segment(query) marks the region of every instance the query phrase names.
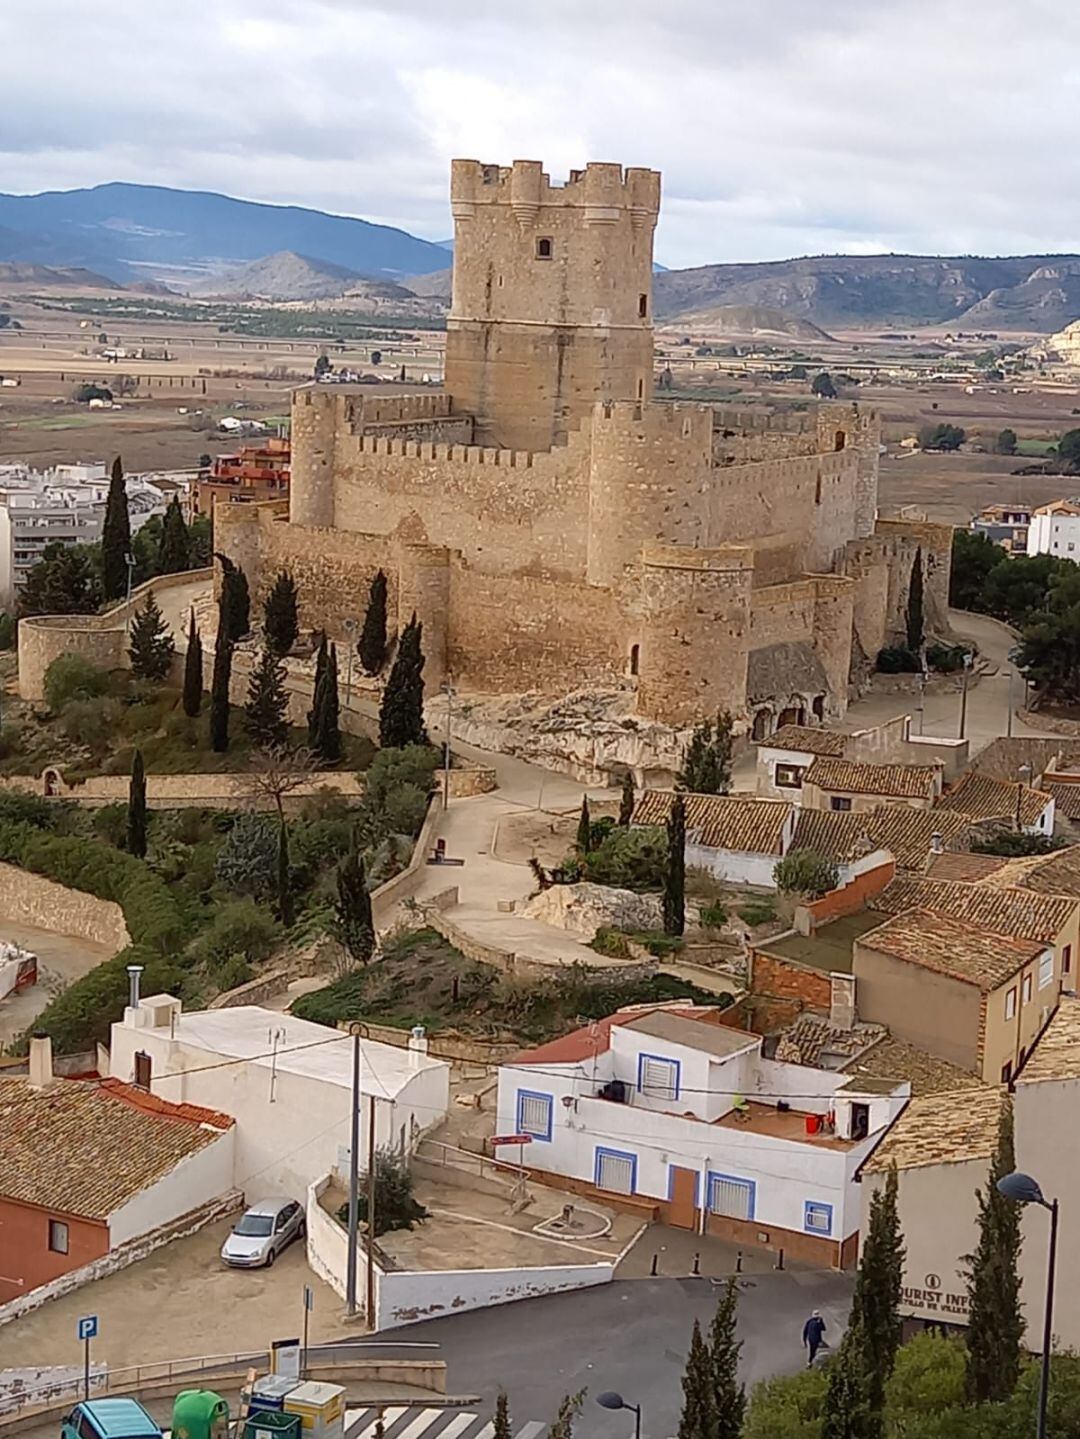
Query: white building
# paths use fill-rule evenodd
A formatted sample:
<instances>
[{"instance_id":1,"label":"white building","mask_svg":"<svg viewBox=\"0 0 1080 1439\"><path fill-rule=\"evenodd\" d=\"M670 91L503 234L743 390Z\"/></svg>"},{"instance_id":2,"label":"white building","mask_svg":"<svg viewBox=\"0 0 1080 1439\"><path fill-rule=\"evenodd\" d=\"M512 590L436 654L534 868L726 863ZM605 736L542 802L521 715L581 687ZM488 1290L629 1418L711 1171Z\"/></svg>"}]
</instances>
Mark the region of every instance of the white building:
<instances>
[{"instance_id":1,"label":"white building","mask_svg":"<svg viewBox=\"0 0 1080 1439\"><path fill-rule=\"evenodd\" d=\"M909 1083L852 1078L846 1074L765 1059L760 1036L722 1026L718 1009L677 1006L627 1008L599 1023L517 1057L499 1069L497 1134L530 1136L521 1153L527 1168L544 1178L560 1176L571 1191L609 1200L616 1196L673 1225L766 1247L815 1263L845 1268L855 1262L861 1198L854 1175L909 1096Z\"/></svg>"},{"instance_id":2,"label":"white building","mask_svg":"<svg viewBox=\"0 0 1080 1439\"><path fill-rule=\"evenodd\" d=\"M1080 561L1080 502L1062 499L1037 508L1032 512L1027 536L1027 555L1046 554Z\"/></svg>"},{"instance_id":3,"label":"white building","mask_svg":"<svg viewBox=\"0 0 1080 1439\"><path fill-rule=\"evenodd\" d=\"M347 1033L251 1005L184 1013L179 1000L164 994L143 999L111 1028L110 1073L117 1078L151 1083L155 1096L221 1109L236 1118L235 1183L252 1201L264 1193L281 1192L302 1200L309 1184L341 1165L350 1141L353 1040ZM369 1096L374 1096L376 1145L411 1152L421 1134L444 1119L449 1101L449 1065L428 1058L424 1037L414 1034L408 1050L361 1039L361 1156L367 1153Z\"/></svg>"}]
</instances>

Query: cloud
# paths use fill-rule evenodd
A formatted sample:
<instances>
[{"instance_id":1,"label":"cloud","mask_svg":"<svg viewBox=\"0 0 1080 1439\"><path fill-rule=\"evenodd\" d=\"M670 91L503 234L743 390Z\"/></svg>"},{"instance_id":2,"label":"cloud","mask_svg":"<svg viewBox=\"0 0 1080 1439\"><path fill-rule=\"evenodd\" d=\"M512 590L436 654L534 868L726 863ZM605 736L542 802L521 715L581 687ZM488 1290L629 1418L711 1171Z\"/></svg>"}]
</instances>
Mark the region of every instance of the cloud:
<instances>
[{"instance_id":1,"label":"cloud","mask_svg":"<svg viewBox=\"0 0 1080 1439\"><path fill-rule=\"evenodd\" d=\"M1073 250L1080 244L1080 161L1071 142L1080 91L1080 8L1066 0L856 0L809 7L804 0L649 0L218 0L211 6L123 0L95 9L75 0L4 0L0 13L6 75L0 97L0 189L28 191L121 179L207 189L361 215L436 238L450 233L447 198L449 159L462 153L482 160L543 159L555 176L591 158L652 165L664 171L665 199L657 252L668 265L779 257L830 250L980 251Z\"/></svg>"}]
</instances>

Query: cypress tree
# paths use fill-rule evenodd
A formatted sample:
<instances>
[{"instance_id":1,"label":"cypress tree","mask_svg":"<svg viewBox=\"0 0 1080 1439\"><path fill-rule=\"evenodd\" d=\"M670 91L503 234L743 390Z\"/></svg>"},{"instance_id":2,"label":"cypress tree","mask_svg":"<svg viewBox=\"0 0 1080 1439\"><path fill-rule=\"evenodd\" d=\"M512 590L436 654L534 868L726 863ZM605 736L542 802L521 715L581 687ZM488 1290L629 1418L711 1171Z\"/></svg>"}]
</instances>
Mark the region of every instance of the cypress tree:
<instances>
[{"instance_id":1,"label":"cypress tree","mask_svg":"<svg viewBox=\"0 0 1080 1439\"><path fill-rule=\"evenodd\" d=\"M916 552L912 568L906 612L906 629L907 647L912 654L921 656L925 635L924 604L924 582L922 552L920 547Z\"/></svg>"},{"instance_id":2,"label":"cypress tree","mask_svg":"<svg viewBox=\"0 0 1080 1439\"><path fill-rule=\"evenodd\" d=\"M120 599L126 594L128 578L127 556L131 550L131 530L125 482L121 459L118 455L113 462L103 524L101 550L102 578L104 597L107 601Z\"/></svg>"},{"instance_id":3,"label":"cypress tree","mask_svg":"<svg viewBox=\"0 0 1080 1439\"><path fill-rule=\"evenodd\" d=\"M141 751L136 748L133 758L130 776L127 819L126 847L129 853L139 858L144 858L147 850L147 817L145 772Z\"/></svg>"},{"instance_id":4,"label":"cypress tree","mask_svg":"<svg viewBox=\"0 0 1080 1439\"><path fill-rule=\"evenodd\" d=\"M291 883L289 851L287 827L283 818L279 824L276 883L279 920L286 929L293 924L295 916Z\"/></svg>"},{"instance_id":5,"label":"cypress tree","mask_svg":"<svg viewBox=\"0 0 1080 1439\"><path fill-rule=\"evenodd\" d=\"M635 805L635 785L632 771L627 770L623 777L618 820L618 825L624 827L630 826Z\"/></svg>"},{"instance_id":6,"label":"cypress tree","mask_svg":"<svg viewBox=\"0 0 1080 1439\"><path fill-rule=\"evenodd\" d=\"M365 672L372 676L380 673L385 662L387 646L387 578L381 568L371 582L368 604L358 647L359 656Z\"/></svg>"},{"instance_id":7,"label":"cypress tree","mask_svg":"<svg viewBox=\"0 0 1080 1439\"><path fill-rule=\"evenodd\" d=\"M979 1208L979 1238L975 1254L966 1257L970 1315L966 1338L967 1347L965 1385L967 1397L972 1403L999 1402L1008 1399L1016 1386L1021 1366L1021 1344L1025 1328L1020 1306L1020 1281L1017 1270L1021 1245L1020 1206L998 1193L997 1180L1015 1169L1014 1124L1011 1101L1002 1104L995 1152L992 1156L985 1188L975 1191Z\"/></svg>"},{"instance_id":8,"label":"cypress tree","mask_svg":"<svg viewBox=\"0 0 1080 1439\"><path fill-rule=\"evenodd\" d=\"M587 796L583 794L580 816L576 834L575 847L578 853L583 855L589 853L591 848L591 822Z\"/></svg>"},{"instance_id":9,"label":"cypress tree","mask_svg":"<svg viewBox=\"0 0 1080 1439\"><path fill-rule=\"evenodd\" d=\"M662 900L664 933L671 936L682 936L685 925L685 806L681 794L677 794L673 800L667 826L668 851Z\"/></svg>"},{"instance_id":10,"label":"cypress tree","mask_svg":"<svg viewBox=\"0 0 1080 1439\"><path fill-rule=\"evenodd\" d=\"M162 527L158 556L158 573L165 574L187 571L191 566L189 532L180 507L178 496L174 495L166 511Z\"/></svg>"},{"instance_id":11,"label":"cypress tree","mask_svg":"<svg viewBox=\"0 0 1080 1439\"><path fill-rule=\"evenodd\" d=\"M229 692L232 666L233 644L225 635L219 633L216 644L211 689L209 726L211 746L215 753L225 753L229 746Z\"/></svg>"},{"instance_id":12,"label":"cypress tree","mask_svg":"<svg viewBox=\"0 0 1080 1439\"><path fill-rule=\"evenodd\" d=\"M331 931L355 964L366 964L371 959L375 946L375 932L370 895L362 852L354 845L347 856L338 867L336 875L336 895Z\"/></svg>"},{"instance_id":13,"label":"cypress tree","mask_svg":"<svg viewBox=\"0 0 1080 1439\"><path fill-rule=\"evenodd\" d=\"M712 734L711 723L707 721L694 728L683 757L683 764L676 780L676 789L694 793L702 792L699 788L706 755Z\"/></svg>"},{"instance_id":14,"label":"cypress tree","mask_svg":"<svg viewBox=\"0 0 1080 1439\"><path fill-rule=\"evenodd\" d=\"M402 634L384 693L380 713L380 745L385 748L402 747L413 744L426 744L427 736L423 721L423 680L422 625L417 621L415 611Z\"/></svg>"},{"instance_id":15,"label":"cypress tree","mask_svg":"<svg viewBox=\"0 0 1080 1439\"><path fill-rule=\"evenodd\" d=\"M247 702L245 706L245 727L254 745L267 749L283 748L287 740L287 695L285 689L285 670L273 649L267 644L250 676Z\"/></svg>"},{"instance_id":16,"label":"cypress tree","mask_svg":"<svg viewBox=\"0 0 1080 1439\"><path fill-rule=\"evenodd\" d=\"M497 1394L494 1414L492 1439L512 1439L512 1430L508 1407L508 1398L504 1390L500 1388Z\"/></svg>"},{"instance_id":17,"label":"cypress tree","mask_svg":"<svg viewBox=\"0 0 1080 1439\"><path fill-rule=\"evenodd\" d=\"M732 779L733 733L733 720L730 711L721 711L717 715L711 747L709 779L713 787L707 793L726 794L730 792Z\"/></svg>"},{"instance_id":18,"label":"cypress tree","mask_svg":"<svg viewBox=\"0 0 1080 1439\"><path fill-rule=\"evenodd\" d=\"M234 644L250 631L250 595L246 574L225 555L218 553L216 557L222 565L223 578L219 601L219 634L223 631Z\"/></svg>"},{"instance_id":19,"label":"cypress tree","mask_svg":"<svg viewBox=\"0 0 1080 1439\"><path fill-rule=\"evenodd\" d=\"M853 1313L839 1351L829 1368L821 1429L821 1439L871 1439L875 1431L867 1406L864 1381L865 1377L860 1349L863 1338L859 1324Z\"/></svg>"},{"instance_id":20,"label":"cypress tree","mask_svg":"<svg viewBox=\"0 0 1080 1439\"><path fill-rule=\"evenodd\" d=\"M132 671L137 678L160 683L167 677L175 651L175 644L152 591L149 591L142 608L137 610L131 622L128 652Z\"/></svg>"},{"instance_id":21,"label":"cypress tree","mask_svg":"<svg viewBox=\"0 0 1080 1439\"><path fill-rule=\"evenodd\" d=\"M314 748L317 743L318 718L322 697L321 693L329 659L326 633L322 632L316 658L312 706L308 713L308 746Z\"/></svg>"},{"instance_id":22,"label":"cypress tree","mask_svg":"<svg viewBox=\"0 0 1080 1439\"><path fill-rule=\"evenodd\" d=\"M745 1388L738 1380L738 1365L742 1344L736 1338L737 1304L738 1294L734 1278L729 1278L727 1285L721 1294L710 1328L708 1339L717 1427L716 1431L717 1439L740 1439L746 1407Z\"/></svg>"},{"instance_id":23,"label":"cypress tree","mask_svg":"<svg viewBox=\"0 0 1080 1439\"><path fill-rule=\"evenodd\" d=\"M299 632L297 588L291 574L283 570L278 575L264 603L264 632L267 644L280 656L287 655L295 643Z\"/></svg>"},{"instance_id":24,"label":"cypress tree","mask_svg":"<svg viewBox=\"0 0 1080 1439\"><path fill-rule=\"evenodd\" d=\"M191 610L183 685L182 705L185 714L192 718L197 717L200 712L203 688L203 655L201 639L196 625L194 609Z\"/></svg>"},{"instance_id":25,"label":"cypress tree","mask_svg":"<svg viewBox=\"0 0 1080 1439\"><path fill-rule=\"evenodd\" d=\"M682 1379L683 1401L676 1439L718 1439L718 1421L710 1351L702 1336L699 1322L695 1318L685 1367Z\"/></svg>"},{"instance_id":26,"label":"cypress tree","mask_svg":"<svg viewBox=\"0 0 1080 1439\"><path fill-rule=\"evenodd\" d=\"M336 646L331 644L327 662L316 695L313 747L322 761L332 764L341 759L341 737L339 716L338 668Z\"/></svg>"},{"instance_id":27,"label":"cypress tree","mask_svg":"<svg viewBox=\"0 0 1080 1439\"><path fill-rule=\"evenodd\" d=\"M715 726L707 720L694 728L685 753L683 763L676 785L678 789L694 793L718 794L729 793L731 786L733 739L733 723L731 713L724 711L717 714Z\"/></svg>"}]
</instances>

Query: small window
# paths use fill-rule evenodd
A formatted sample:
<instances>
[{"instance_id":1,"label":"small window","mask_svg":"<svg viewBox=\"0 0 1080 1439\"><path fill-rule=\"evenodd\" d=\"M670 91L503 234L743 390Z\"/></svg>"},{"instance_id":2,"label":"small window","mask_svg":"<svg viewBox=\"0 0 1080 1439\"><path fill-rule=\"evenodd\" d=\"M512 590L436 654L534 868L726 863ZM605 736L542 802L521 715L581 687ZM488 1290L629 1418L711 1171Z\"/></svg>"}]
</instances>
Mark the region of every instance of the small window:
<instances>
[{"instance_id":1,"label":"small window","mask_svg":"<svg viewBox=\"0 0 1080 1439\"><path fill-rule=\"evenodd\" d=\"M69 1228L67 1223L57 1220L49 1220L48 1247L50 1251L65 1255L69 1254Z\"/></svg>"},{"instance_id":2,"label":"small window","mask_svg":"<svg viewBox=\"0 0 1080 1439\"><path fill-rule=\"evenodd\" d=\"M638 1062L638 1091L646 1096L666 1100L677 1100L679 1096L680 1064L675 1060L640 1054Z\"/></svg>"},{"instance_id":3,"label":"small window","mask_svg":"<svg viewBox=\"0 0 1080 1439\"><path fill-rule=\"evenodd\" d=\"M632 644L630 651L630 676L637 676L639 672L640 646L637 644Z\"/></svg>"},{"instance_id":4,"label":"small window","mask_svg":"<svg viewBox=\"0 0 1080 1439\"><path fill-rule=\"evenodd\" d=\"M843 430L839 430L835 432L834 443L834 450L837 452L844 450L846 445L846 435Z\"/></svg>"},{"instance_id":5,"label":"small window","mask_svg":"<svg viewBox=\"0 0 1080 1439\"><path fill-rule=\"evenodd\" d=\"M1000 1080L1002 1084L1008 1084L1012 1076L1012 1066L1010 1061L1003 1065L1000 1076Z\"/></svg>"},{"instance_id":6,"label":"small window","mask_svg":"<svg viewBox=\"0 0 1080 1439\"><path fill-rule=\"evenodd\" d=\"M832 1230L833 1206L826 1203L807 1200L804 1204L804 1230L809 1233L824 1235L830 1235Z\"/></svg>"},{"instance_id":7,"label":"small window","mask_svg":"<svg viewBox=\"0 0 1080 1439\"><path fill-rule=\"evenodd\" d=\"M635 1192L637 1160L634 1154L597 1147L596 1151L594 1181L598 1189L629 1196Z\"/></svg>"},{"instance_id":8,"label":"small window","mask_svg":"<svg viewBox=\"0 0 1080 1439\"><path fill-rule=\"evenodd\" d=\"M520 1090L517 1093L517 1105L516 1128L518 1132L546 1141L551 1140L552 1130L552 1095Z\"/></svg>"},{"instance_id":9,"label":"small window","mask_svg":"<svg viewBox=\"0 0 1080 1439\"><path fill-rule=\"evenodd\" d=\"M550 260L553 255L553 241L551 237L538 237L536 241L536 258L543 260Z\"/></svg>"},{"instance_id":10,"label":"small window","mask_svg":"<svg viewBox=\"0 0 1080 1439\"><path fill-rule=\"evenodd\" d=\"M1025 1004L1030 1001L1032 993L1032 976L1029 974L1024 976L1022 987L1022 1003Z\"/></svg>"},{"instance_id":11,"label":"small window","mask_svg":"<svg viewBox=\"0 0 1080 1439\"><path fill-rule=\"evenodd\" d=\"M648 298L647 294L643 293L639 295L638 308L638 313L640 318L646 318L648 314Z\"/></svg>"},{"instance_id":12,"label":"small window","mask_svg":"<svg viewBox=\"0 0 1080 1439\"><path fill-rule=\"evenodd\" d=\"M1017 1005L1017 989L1014 987L1007 992L1005 999L1005 1019L1010 1020L1015 1017Z\"/></svg>"},{"instance_id":13,"label":"small window","mask_svg":"<svg viewBox=\"0 0 1080 1439\"><path fill-rule=\"evenodd\" d=\"M1067 974L1071 972L1071 944L1065 946L1063 950L1062 969L1063 974Z\"/></svg>"},{"instance_id":14,"label":"small window","mask_svg":"<svg viewBox=\"0 0 1080 1439\"><path fill-rule=\"evenodd\" d=\"M149 1090L151 1085L152 1069L151 1057L147 1052L139 1051L134 1055L134 1085L140 1088Z\"/></svg>"},{"instance_id":15,"label":"small window","mask_svg":"<svg viewBox=\"0 0 1080 1439\"><path fill-rule=\"evenodd\" d=\"M832 796L830 803L831 809L836 812L847 812L852 810L852 802L850 798L839 796Z\"/></svg>"},{"instance_id":16,"label":"small window","mask_svg":"<svg viewBox=\"0 0 1080 1439\"><path fill-rule=\"evenodd\" d=\"M1048 951L1039 958L1038 973L1038 988L1042 990L1052 983L1054 976L1054 957L1052 951Z\"/></svg>"},{"instance_id":17,"label":"small window","mask_svg":"<svg viewBox=\"0 0 1080 1439\"><path fill-rule=\"evenodd\" d=\"M756 1185L751 1181L714 1173L708 1175L707 1206L711 1214L747 1220L754 1218Z\"/></svg>"},{"instance_id":18,"label":"small window","mask_svg":"<svg viewBox=\"0 0 1080 1439\"><path fill-rule=\"evenodd\" d=\"M777 787L801 788L803 783L803 767L792 764L777 764L775 772L775 783Z\"/></svg>"},{"instance_id":19,"label":"small window","mask_svg":"<svg viewBox=\"0 0 1080 1439\"><path fill-rule=\"evenodd\" d=\"M815 495L815 504L820 506L822 498L822 481L820 473L816 476Z\"/></svg>"}]
</instances>

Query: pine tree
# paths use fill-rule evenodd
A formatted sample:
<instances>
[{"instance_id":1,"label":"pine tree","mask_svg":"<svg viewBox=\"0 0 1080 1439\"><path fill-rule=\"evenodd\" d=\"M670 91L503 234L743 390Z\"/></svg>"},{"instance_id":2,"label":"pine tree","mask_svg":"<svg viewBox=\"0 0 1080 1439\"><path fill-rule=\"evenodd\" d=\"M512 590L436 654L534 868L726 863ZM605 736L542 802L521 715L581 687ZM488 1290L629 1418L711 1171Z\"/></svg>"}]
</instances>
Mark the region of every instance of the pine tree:
<instances>
[{"instance_id":1,"label":"pine tree","mask_svg":"<svg viewBox=\"0 0 1080 1439\"><path fill-rule=\"evenodd\" d=\"M225 753L229 746L229 694L232 664L233 644L225 635L219 632L216 643L211 689L209 726L211 746L215 753Z\"/></svg>"},{"instance_id":2,"label":"pine tree","mask_svg":"<svg viewBox=\"0 0 1080 1439\"><path fill-rule=\"evenodd\" d=\"M967 1349L965 1385L968 1400L974 1403L999 1402L1010 1398L1019 1377L1025 1323L1021 1313L1018 1262L1022 1241L1019 1206L999 1193L996 1181L1015 1169L1014 1124L1011 1101L1004 1101L1000 1114L996 1148L991 1160L985 1188L975 1191L979 1208L979 1239L975 1254L966 1257L970 1315L966 1338Z\"/></svg>"},{"instance_id":3,"label":"pine tree","mask_svg":"<svg viewBox=\"0 0 1080 1439\"><path fill-rule=\"evenodd\" d=\"M324 630L320 636L320 641L316 656L312 704L307 716L308 728L308 745L312 748L316 747L319 710L322 701L321 692L329 660L327 637Z\"/></svg>"},{"instance_id":4,"label":"pine tree","mask_svg":"<svg viewBox=\"0 0 1080 1439\"><path fill-rule=\"evenodd\" d=\"M287 827L283 818L279 824L276 883L279 919L284 928L288 928L293 924L295 916L292 890Z\"/></svg>"},{"instance_id":5,"label":"pine tree","mask_svg":"<svg viewBox=\"0 0 1080 1439\"><path fill-rule=\"evenodd\" d=\"M338 867L336 875L336 893L331 932L356 964L366 964L371 959L375 946L375 932L370 895L362 853L355 845Z\"/></svg>"},{"instance_id":6,"label":"pine tree","mask_svg":"<svg viewBox=\"0 0 1080 1439\"><path fill-rule=\"evenodd\" d=\"M695 1319L685 1367L682 1379L683 1401L677 1433L678 1439L718 1439L719 1430L710 1351L702 1336L699 1321Z\"/></svg>"},{"instance_id":7,"label":"pine tree","mask_svg":"<svg viewBox=\"0 0 1080 1439\"><path fill-rule=\"evenodd\" d=\"M427 736L423 721L423 678L422 625L417 621L415 611L402 633L384 693L380 714L380 744L383 748L404 747L413 744L426 744Z\"/></svg>"},{"instance_id":8,"label":"pine tree","mask_svg":"<svg viewBox=\"0 0 1080 1439\"><path fill-rule=\"evenodd\" d=\"M508 1406L508 1398L504 1390L500 1388L497 1393L493 1423L492 1439L512 1439L512 1429Z\"/></svg>"},{"instance_id":9,"label":"pine tree","mask_svg":"<svg viewBox=\"0 0 1080 1439\"><path fill-rule=\"evenodd\" d=\"M267 644L280 656L287 655L295 643L299 632L297 588L291 574L283 570L278 575L264 603L264 632Z\"/></svg>"},{"instance_id":10,"label":"pine tree","mask_svg":"<svg viewBox=\"0 0 1080 1439\"><path fill-rule=\"evenodd\" d=\"M273 649L267 644L250 676L247 702L244 709L245 727L254 745L267 749L283 748L287 740L287 699L284 668Z\"/></svg>"},{"instance_id":11,"label":"pine tree","mask_svg":"<svg viewBox=\"0 0 1080 1439\"><path fill-rule=\"evenodd\" d=\"M129 853L139 858L145 858L147 847L147 815L145 771L141 751L136 749L133 757L130 778L127 817L126 847Z\"/></svg>"},{"instance_id":12,"label":"pine tree","mask_svg":"<svg viewBox=\"0 0 1080 1439\"><path fill-rule=\"evenodd\" d=\"M572 1395L568 1394L563 1397L548 1431L548 1439L572 1439L574 1422L580 1413L585 1393L584 1389Z\"/></svg>"},{"instance_id":13,"label":"pine tree","mask_svg":"<svg viewBox=\"0 0 1080 1439\"><path fill-rule=\"evenodd\" d=\"M312 747L323 762L333 764L340 760L342 751L341 741L337 659L336 646L331 645L325 669L316 694L314 733L312 740Z\"/></svg>"},{"instance_id":14,"label":"pine tree","mask_svg":"<svg viewBox=\"0 0 1080 1439\"><path fill-rule=\"evenodd\" d=\"M630 825L635 805L635 789L633 771L627 770L623 777L618 820L618 826L625 827Z\"/></svg>"},{"instance_id":15,"label":"pine tree","mask_svg":"<svg viewBox=\"0 0 1080 1439\"><path fill-rule=\"evenodd\" d=\"M673 800L667 826L668 849L663 896L663 928L665 934L677 937L683 935L685 924L685 806L681 794L677 794Z\"/></svg>"},{"instance_id":16,"label":"pine tree","mask_svg":"<svg viewBox=\"0 0 1080 1439\"><path fill-rule=\"evenodd\" d=\"M200 714L203 689L203 653L201 639L196 625L194 609L191 610L184 674L182 705L185 714L193 719Z\"/></svg>"},{"instance_id":17,"label":"pine tree","mask_svg":"<svg viewBox=\"0 0 1080 1439\"><path fill-rule=\"evenodd\" d=\"M101 550L102 577L104 596L107 601L119 599L126 594L128 579L127 557L131 550L131 530L125 481L121 459L118 455L113 463L103 523Z\"/></svg>"},{"instance_id":18,"label":"pine tree","mask_svg":"<svg viewBox=\"0 0 1080 1439\"><path fill-rule=\"evenodd\" d=\"M167 677L175 651L174 641L152 591L149 591L142 608L136 611L131 623L128 649L132 672L137 678L160 683Z\"/></svg>"},{"instance_id":19,"label":"pine tree","mask_svg":"<svg viewBox=\"0 0 1080 1439\"><path fill-rule=\"evenodd\" d=\"M591 822L587 796L583 794L580 816L576 834L575 847L578 853L583 855L589 853L591 849Z\"/></svg>"},{"instance_id":20,"label":"pine tree","mask_svg":"<svg viewBox=\"0 0 1080 1439\"><path fill-rule=\"evenodd\" d=\"M359 656L365 672L372 676L380 673L385 662L387 646L387 578L381 568L371 582L368 604L358 647Z\"/></svg>"},{"instance_id":21,"label":"pine tree","mask_svg":"<svg viewBox=\"0 0 1080 1439\"><path fill-rule=\"evenodd\" d=\"M916 552L911 574L906 612L906 626L907 648L914 655L921 656L925 637L924 600L924 581L922 552L920 547Z\"/></svg>"},{"instance_id":22,"label":"pine tree","mask_svg":"<svg viewBox=\"0 0 1080 1439\"><path fill-rule=\"evenodd\" d=\"M746 1407L745 1388L738 1380L738 1366L742 1343L736 1339L737 1306L738 1294L734 1278L730 1278L720 1297L710 1328L708 1339L717 1427L716 1431L717 1439L740 1439Z\"/></svg>"},{"instance_id":23,"label":"pine tree","mask_svg":"<svg viewBox=\"0 0 1080 1439\"><path fill-rule=\"evenodd\" d=\"M165 574L181 572L191 568L189 531L181 510L178 497L174 495L166 511L162 527L158 556L158 573Z\"/></svg>"}]
</instances>

